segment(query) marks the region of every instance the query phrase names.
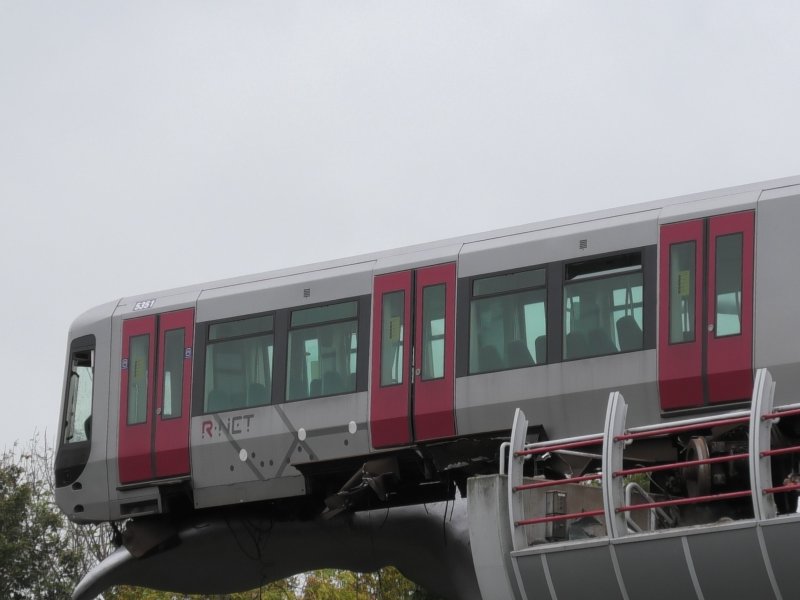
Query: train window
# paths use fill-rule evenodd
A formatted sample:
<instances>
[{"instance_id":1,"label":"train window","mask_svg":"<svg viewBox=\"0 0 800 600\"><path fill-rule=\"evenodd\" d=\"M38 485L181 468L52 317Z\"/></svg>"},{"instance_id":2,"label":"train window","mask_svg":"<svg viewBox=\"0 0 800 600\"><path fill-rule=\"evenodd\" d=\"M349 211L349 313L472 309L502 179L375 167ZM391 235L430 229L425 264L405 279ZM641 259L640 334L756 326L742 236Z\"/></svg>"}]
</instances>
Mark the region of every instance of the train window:
<instances>
[{"instance_id":1,"label":"train window","mask_svg":"<svg viewBox=\"0 0 800 600\"><path fill-rule=\"evenodd\" d=\"M695 289L696 273L696 241L688 241L670 245L670 284L669 307L669 326L670 336L669 340L671 344L695 341L695 304L696 293Z\"/></svg>"},{"instance_id":2,"label":"train window","mask_svg":"<svg viewBox=\"0 0 800 600\"><path fill-rule=\"evenodd\" d=\"M470 374L526 367L546 363L546 294L544 269L534 269L473 280L470 312Z\"/></svg>"},{"instance_id":3,"label":"train window","mask_svg":"<svg viewBox=\"0 0 800 600\"><path fill-rule=\"evenodd\" d=\"M382 298L381 351L381 386L386 386L402 384L404 380L403 365L404 317L405 292L401 290L384 294Z\"/></svg>"},{"instance_id":4,"label":"train window","mask_svg":"<svg viewBox=\"0 0 800 600\"><path fill-rule=\"evenodd\" d=\"M273 328L274 317L270 315L214 324L209 327L209 342L206 349L204 412L214 412L266 405L271 402L274 339Z\"/></svg>"},{"instance_id":5,"label":"train window","mask_svg":"<svg viewBox=\"0 0 800 600\"><path fill-rule=\"evenodd\" d=\"M91 436L91 424L94 363L94 349L87 349L73 352L71 358L71 371L68 384L67 399L63 437L63 443L69 444L87 441Z\"/></svg>"},{"instance_id":6,"label":"train window","mask_svg":"<svg viewBox=\"0 0 800 600\"><path fill-rule=\"evenodd\" d=\"M514 291L521 289L543 287L545 284L545 269L537 269L535 270L527 270L509 274L476 279L473 283L473 296L477 297L490 295Z\"/></svg>"},{"instance_id":7,"label":"train window","mask_svg":"<svg viewBox=\"0 0 800 600\"><path fill-rule=\"evenodd\" d=\"M567 265L564 289L564 324L563 359L573 359L612 354L643 349L643 279L641 253L637 252L600 258Z\"/></svg>"},{"instance_id":8,"label":"train window","mask_svg":"<svg viewBox=\"0 0 800 600\"><path fill-rule=\"evenodd\" d=\"M715 337L731 336L741 334L742 276L742 255L743 237L741 233L727 235L716 237L715 266L716 281L715 320Z\"/></svg>"},{"instance_id":9,"label":"train window","mask_svg":"<svg viewBox=\"0 0 800 600\"><path fill-rule=\"evenodd\" d=\"M343 303L312 308L292 311L291 316L291 328L299 327L333 321L349 319L355 319L357 315L357 301L352 301Z\"/></svg>"},{"instance_id":10,"label":"train window","mask_svg":"<svg viewBox=\"0 0 800 600\"><path fill-rule=\"evenodd\" d=\"M291 311L287 369L287 397L289 401L354 392L356 388L356 366L358 327L358 302L347 302Z\"/></svg>"},{"instance_id":11,"label":"train window","mask_svg":"<svg viewBox=\"0 0 800 600\"><path fill-rule=\"evenodd\" d=\"M445 335L445 284L437 284L423 288L422 354L421 359L422 363L421 376L423 380L437 379L444 377L445 349L444 339Z\"/></svg>"},{"instance_id":12,"label":"train window","mask_svg":"<svg viewBox=\"0 0 800 600\"><path fill-rule=\"evenodd\" d=\"M273 330L273 316L268 315L266 316L256 317L214 324L209 327L209 341L214 341L225 338L229 338L254 334L264 332L268 332Z\"/></svg>"},{"instance_id":13,"label":"train window","mask_svg":"<svg viewBox=\"0 0 800 600\"><path fill-rule=\"evenodd\" d=\"M150 338L148 334L132 336L129 342L128 400L127 413L127 425L133 425L147 422L147 401L149 377L149 350Z\"/></svg>"},{"instance_id":14,"label":"train window","mask_svg":"<svg viewBox=\"0 0 800 600\"><path fill-rule=\"evenodd\" d=\"M183 379L184 363L184 329L176 329L165 332L164 351L164 368L161 386L163 393L163 399L162 418L177 418L181 416L182 412Z\"/></svg>"}]
</instances>

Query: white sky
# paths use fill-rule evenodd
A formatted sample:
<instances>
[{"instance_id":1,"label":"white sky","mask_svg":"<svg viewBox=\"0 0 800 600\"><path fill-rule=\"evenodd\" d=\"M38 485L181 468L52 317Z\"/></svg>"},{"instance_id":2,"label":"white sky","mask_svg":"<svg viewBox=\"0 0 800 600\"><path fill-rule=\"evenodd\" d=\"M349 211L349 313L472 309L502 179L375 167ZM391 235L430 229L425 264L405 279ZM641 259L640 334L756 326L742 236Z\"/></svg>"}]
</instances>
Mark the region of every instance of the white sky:
<instances>
[{"instance_id":1,"label":"white sky","mask_svg":"<svg viewBox=\"0 0 800 600\"><path fill-rule=\"evenodd\" d=\"M86 308L121 296L416 243L591 210L800 173L800 6L797 2L485 1L146 2L0 0L0 382L0 449L39 431L55 437L69 323Z\"/></svg>"}]
</instances>

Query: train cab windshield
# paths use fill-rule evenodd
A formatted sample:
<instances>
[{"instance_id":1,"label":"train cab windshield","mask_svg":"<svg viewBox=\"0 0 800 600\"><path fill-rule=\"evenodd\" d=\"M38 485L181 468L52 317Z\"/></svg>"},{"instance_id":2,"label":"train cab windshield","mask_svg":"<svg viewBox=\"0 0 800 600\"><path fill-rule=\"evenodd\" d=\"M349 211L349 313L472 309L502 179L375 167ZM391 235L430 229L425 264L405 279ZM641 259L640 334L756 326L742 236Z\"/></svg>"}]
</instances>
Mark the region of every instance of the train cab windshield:
<instances>
[{"instance_id":1,"label":"train cab windshield","mask_svg":"<svg viewBox=\"0 0 800 600\"><path fill-rule=\"evenodd\" d=\"M66 391L63 410L63 419L60 434L60 443L55 460L55 479L56 487L64 487L75 482L87 463L91 449L92 429L92 405L94 386L95 364L95 336L89 335L75 339L70 346Z\"/></svg>"},{"instance_id":2,"label":"train cab windshield","mask_svg":"<svg viewBox=\"0 0 800 600\"><path fill-rule=\"evenodd\" d=\"M69 376L63 438L63 444L72 444L90 440L91 434L92 399L94 367L94 348L79 349L72 352L70 365L71 371Z\"/></svg>"}]
</instances>

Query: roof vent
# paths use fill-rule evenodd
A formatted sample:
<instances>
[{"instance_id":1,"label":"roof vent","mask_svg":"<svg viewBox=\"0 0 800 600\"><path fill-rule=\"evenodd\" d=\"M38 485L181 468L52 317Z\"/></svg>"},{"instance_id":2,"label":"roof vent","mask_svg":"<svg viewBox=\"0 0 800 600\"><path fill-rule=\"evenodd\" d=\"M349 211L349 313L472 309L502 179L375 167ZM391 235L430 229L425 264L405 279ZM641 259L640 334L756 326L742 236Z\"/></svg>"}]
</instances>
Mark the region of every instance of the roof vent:
<instances>
[{"instance_id":1,"label":"roof vent","mask_svg":"<svg viewBox=\"0 0 800 600\"><path fill-rule=\"evenodd\" d=\"M579 242L579 248L580 250L584 250L588 248L588 240L586 239L581 239Z\"/></svg>"},{"instance_id":2,"label":"roof vent","mask_svg":"<svg viewBox=\"0 0 800 600\"><path fill-rule=\"evenodd\" d=\"M305 298L309 298L311 294L310 293L310 288L305 288L303 291L303 297Z\"/></svg>"}]
</instances>

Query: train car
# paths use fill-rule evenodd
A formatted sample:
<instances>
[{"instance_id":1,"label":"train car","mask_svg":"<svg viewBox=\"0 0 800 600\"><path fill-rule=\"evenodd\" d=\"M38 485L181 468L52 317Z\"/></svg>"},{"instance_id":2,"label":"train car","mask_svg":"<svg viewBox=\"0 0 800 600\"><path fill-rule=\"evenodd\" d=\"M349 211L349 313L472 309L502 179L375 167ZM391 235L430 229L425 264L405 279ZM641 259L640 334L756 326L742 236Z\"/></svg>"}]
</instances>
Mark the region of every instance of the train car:
<instances>
[{"instance_id":1,"label":"train car","mask_svg":"<svg viewBox=\"0 0 800 600\"><path fill-rule=\"evenodd\" d=\"M800 177L636 205L325 263L146 294L104 304L80 316L70 328L55 474L57 505L74 522L102 522L252 503L292 517L448 498L474 473L495 472L500 444L507 440L516 407L528 414L531 441L575 436L602 428L609 391L618 390L629 400L628 423L633 426L726 410L749 403L755 368L768 367L778 383L775 404L789 404L800 381L800 319L793 319L799 283L790 264L800 253ZM735 452L746 434L727 427L690 440L676 437L640 444L637 461L657 461ZM703 488L725 486L748 474L729 471L722 478L702 469ZM675 477L662 482L676 493L693 493L690 483ZM789 418L780 433L790 445L800 433ZM787 459L783 475L797 472L793 457Z\"/></svg>"}]
</instances>

